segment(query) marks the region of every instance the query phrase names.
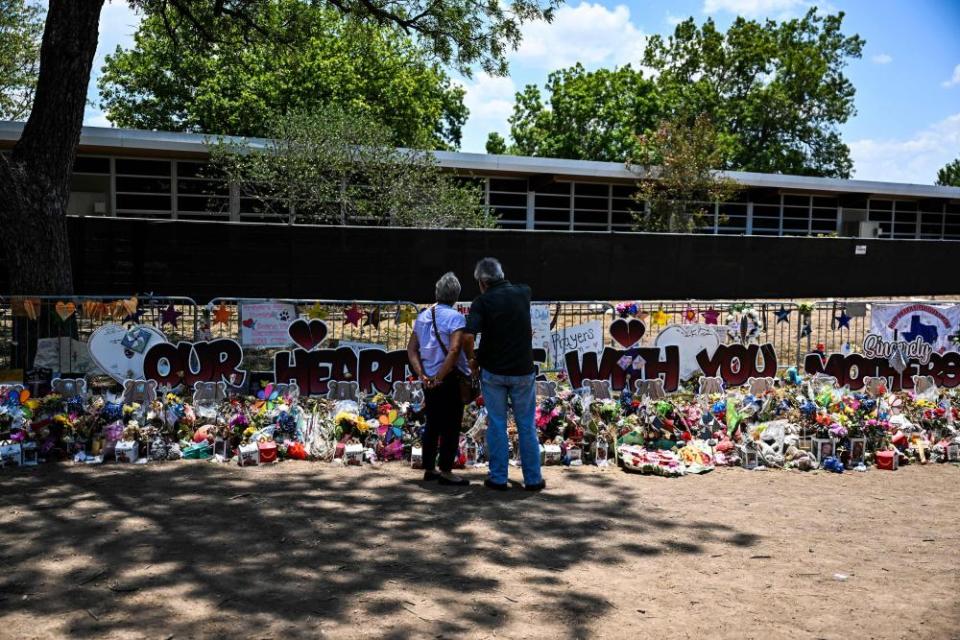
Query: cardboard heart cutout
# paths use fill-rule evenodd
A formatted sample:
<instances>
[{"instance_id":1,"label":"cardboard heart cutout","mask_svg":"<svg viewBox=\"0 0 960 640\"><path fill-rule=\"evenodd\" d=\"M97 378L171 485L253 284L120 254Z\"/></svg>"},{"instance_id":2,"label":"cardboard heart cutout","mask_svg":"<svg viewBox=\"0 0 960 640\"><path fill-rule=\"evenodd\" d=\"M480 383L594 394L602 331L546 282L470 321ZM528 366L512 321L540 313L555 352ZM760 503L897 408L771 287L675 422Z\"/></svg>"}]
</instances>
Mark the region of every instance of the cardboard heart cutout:
<instances>
[{"instance_id":1,"label":"cardboard heart cutout","mask_svg":"<svg viewBox=\"0 0 960 640\"><path fill-rule=\"evenodd\" d=\"M690 325L672 325L662 330L657 336L655 343L656 347L678 346L680 351L680 379L687 380L701 370L696 357L701 351L706 350L709 358L713 356L720 344L717 325L692 324Z\"/></svg>"},{"instance_id":2,"label":"cardboard heart cutout","mask_svg":"<svg viewBox=\"0 0 960 640\"><path fill-rule=\"evenodd\" d=\"M113 323L101 325L90 337L88 345L91 358L102 371L121 384L126 380L142 378L144 374L143 365L146 353L153 345L168 341L166 336L155 327L144 325L136 326L129 330L123 326ZM127 336L128 331L144 330L144 349L140 352L129 349L122 344L122 340Z\"/></svg>"},{"instance_id":3,"label":"cardboard heart cutout","mask_svg":"<svg viewBox=\"0 0 960 640\"><path fill-rule=\"evenodd\" d=\"M307 320L300 318L295 320L288 325L288 333L295 344L296 344L305 350L310 351L320 346L326 338L328 333L328 327L322 320L316 319Z\"/></svg>"},{"instance_id":4,"label":"cardboard heart cutout","mask_svg":"<svg viewBox=\"0 0 960 640\"><path fill-rule=\"evenodd\" d=\"M635 319L617 319L612 322L609 329L610 334L619 344L625 348L630 348L641 340L645 333L646 327L642 321Z\"/></svg>"}]
</instances>

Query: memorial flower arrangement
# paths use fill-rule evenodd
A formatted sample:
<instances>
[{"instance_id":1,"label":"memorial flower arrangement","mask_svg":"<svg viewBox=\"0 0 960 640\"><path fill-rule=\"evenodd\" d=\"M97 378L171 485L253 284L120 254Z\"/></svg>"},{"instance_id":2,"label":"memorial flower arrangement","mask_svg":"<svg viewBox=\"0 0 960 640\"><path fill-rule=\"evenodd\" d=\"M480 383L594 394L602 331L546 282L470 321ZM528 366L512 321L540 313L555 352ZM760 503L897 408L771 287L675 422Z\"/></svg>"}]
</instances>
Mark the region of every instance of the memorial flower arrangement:
<instances>
[{"instance_id":1,"label":"memorial flower arrangement","mask_svg":"<svg viewBox=\"0 0 960 640\"><path fill-rule=\"evenodd\" d=\"M895 451L902 463L946 460L953 444L960 445L956 424L960 421L960 397L952 390L890 392L880 386L874 393L837 388L820 380L781 384L753 395L744 389L701 395L686 390L659 399L637 398L627 390L601 399L576 391L562 378L554 396L538 398L534 423L542 446L560 447L560 457L550 456L548 463L580 464L610 460L632 470L671 476L701 473L721 465L814 468L809 451L811 437L832 440L841 469L849 461L856 442L865 440L867 463L875 451ZM278 459L341 459L347 445L362 447L367 462L410 460L412 449L419 446L424 422L422 402L399 402L386 393L345 401L298 397L269 386L256 395L194 400L190 393L166 393L146 403L127 402L108 392L72 397L50 394L37 399L19 388L0 388L0 443L12 461L15 449L35 451L39 460L110 461L118 443L137 443L140 456L155 461L192 457L234 460L240 448L275 443ZM460 460L483 461L485 411L481 397L464 411ZM507 432L516 452L516 425L510 420Z\"/></svg>"}]
</instances>

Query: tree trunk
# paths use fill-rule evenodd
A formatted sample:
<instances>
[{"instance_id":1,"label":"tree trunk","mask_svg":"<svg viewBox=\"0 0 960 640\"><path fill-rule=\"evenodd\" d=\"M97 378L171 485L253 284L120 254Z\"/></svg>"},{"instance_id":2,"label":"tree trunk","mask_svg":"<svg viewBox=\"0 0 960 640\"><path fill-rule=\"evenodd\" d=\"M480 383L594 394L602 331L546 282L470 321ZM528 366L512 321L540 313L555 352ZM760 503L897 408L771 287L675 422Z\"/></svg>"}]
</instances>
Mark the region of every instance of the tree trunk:
<instances>
[{"instance_id":1,"label":"tree trunk","mask_svg":"<svg viewBox=\"0 0 960 640\"><path fill-rule=\"evenodd\" d=\"M9 274L9 292L29 294L72 294L73 286L66 219L72 169L79 140L92 64L98 41L98 26L103 0L50 0L42 43L39 74L32 111L21 137L8 158L0 158L0 249Z\"/></svg>"}]
</instances>

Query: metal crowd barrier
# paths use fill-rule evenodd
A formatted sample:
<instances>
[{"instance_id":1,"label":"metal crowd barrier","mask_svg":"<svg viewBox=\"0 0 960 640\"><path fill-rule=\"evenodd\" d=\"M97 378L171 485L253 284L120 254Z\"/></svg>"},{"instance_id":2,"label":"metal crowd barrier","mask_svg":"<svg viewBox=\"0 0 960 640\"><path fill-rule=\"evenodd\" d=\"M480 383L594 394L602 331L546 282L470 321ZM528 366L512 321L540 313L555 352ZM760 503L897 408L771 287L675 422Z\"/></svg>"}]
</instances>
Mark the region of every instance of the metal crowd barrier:
<instances>
[{"instance_id":1,"label":"metal crowd barrier","mask_svg":"<svg viewBox=\"0 0 960 640\"><path fill-rule=\"evenodd\" d=\"M296 299L240 299L220 296L201 306L188 297L143 295L134 299L111 296L0 296L0 370L27 370L37 365L39 345L42 364L49 364L51 351L56 353L60 372L82 360L90 335L106 322L136 322L158 327L171 342L226 337L242 342L243 304L274 303L290 305L292 317L320 318L327 324L329 345L357 343L380 346L388 350L405 349L417 314L427 306L408 301ZM647 325L640 346L653 346L659 332L668 325L698 323L725 325L730 317L752 308L764 327L755 341L774 344L781 368L802 364L803 355L821 347L825 352L859 352L864 338L870 330L872 305L881 300L826 300L806 302L787 302L772 300L636 300L637 314ZM595 321L600 323L602 346L616 346L606 328L618 315L615 301L542 301L533 303L548 307L550 331L556 332ZM270 370L274 353L281 347L262 348L246 345L244 366L250 370ZM888 302L942 304L957 300L897 300ZM469 313L469 301L457 305L460 312ZM554 371L562 363L552 363Z\"/></svg>"},{"instance_id":2,"label":"metal crowd barrier","mask_svg":"<svg viewBox=\"0 0 960 640\"><path fill-rule=\"evenodd\" d=\"M47 364L52 356L60 365L76 366L87 358L85 344L96 329L109 322L135 321L156 326L172 341L196 339L200 309L195 301L188 297L174 296L133 296L122 298L115 296L28 296L0 296L0 370L29 369L35 366L38 347L43 346L42 364ZM62 367L53 371L69 372Z\"/></svg>"}]
</instances>

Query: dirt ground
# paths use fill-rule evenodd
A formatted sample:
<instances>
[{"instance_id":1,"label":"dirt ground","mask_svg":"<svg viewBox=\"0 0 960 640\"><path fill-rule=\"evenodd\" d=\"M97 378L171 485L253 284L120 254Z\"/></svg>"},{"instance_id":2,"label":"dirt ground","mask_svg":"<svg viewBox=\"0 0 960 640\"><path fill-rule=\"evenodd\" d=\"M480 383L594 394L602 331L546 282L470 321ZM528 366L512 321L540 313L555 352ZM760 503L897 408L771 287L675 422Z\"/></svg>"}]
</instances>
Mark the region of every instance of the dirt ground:
<instances>
[{"instance_id":1,"label":"dirt ground","mask_svg":"<svg viewBox=\"0 0 960 640\"><path fill-rule=\"evenodd\" d=\"M441 638L960 638L960 466L944 465L846 474L721 470L703 476L667 479L631 475L614 468L547 469L548 490L541 494L421 485L418 472L394 463L381 468L342 468L328 464L286 462L278 466L245 469L202 462L182 462L161 465L88 467L47 465L30 470L0 470L0 637L7 638Z\"/></svg>"}]
</instances>

